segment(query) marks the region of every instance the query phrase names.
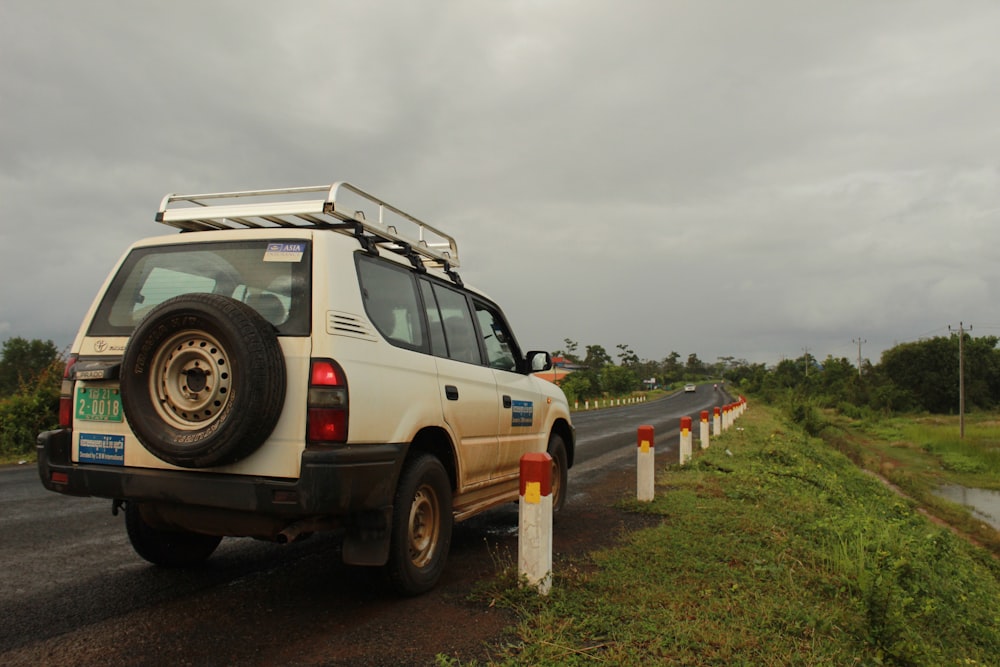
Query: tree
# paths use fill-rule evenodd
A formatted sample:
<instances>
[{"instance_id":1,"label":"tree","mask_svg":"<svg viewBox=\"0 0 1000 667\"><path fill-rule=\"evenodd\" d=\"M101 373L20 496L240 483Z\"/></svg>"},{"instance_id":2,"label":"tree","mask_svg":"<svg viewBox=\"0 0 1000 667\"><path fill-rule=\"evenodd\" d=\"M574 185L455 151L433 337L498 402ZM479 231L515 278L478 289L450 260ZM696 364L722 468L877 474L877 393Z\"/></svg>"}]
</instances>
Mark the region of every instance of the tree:
<instances>
[{"instance_id":1,"label":"tree","mask_svg":"<svg viewBox=\"0 0 1000 667\"><path fill-rule=\"evenodd\" d=\"M926 340L901 344L884 352L880 364L885 375L893 384L910 392L919 407L929 412L946 414L958 410L958 340L945 337L935 337Z\"/></svg>"},{"instance_id":2,"label":"tree","mask_svg":"<svg viewBox=\"0 0 1000 667\"><path fill-rule=\"evenodd\" d=\"M767 367L764 363L751 364L745 360L741 359L735 362L726 372L725 379L732 382L738 386L742 387L749 392L755 392L760 391L768 375Z\"/></svg>"},{"instance_id":3,"label":"tree","mask_svg":"<svg viewBox=\"0 0 1000 667\"><path fill-rule=\"evenodd\" d=\"M683 366L679 363L680 355L676 351L672 351L662 362L662 370L665 384L670 384L675 381L680 380L683 376Z\"/></svg>"},{"instance_id":4,"label":"tree","mask_svg":"<svg viewBox=\"0 0 1000 667\"><path fill-rule=\"evenodd\" d=\"M714 371L721 377L725 378L727 371L737 362L733 356L718 356Z\"/></svg>"},{"instance_id":5,"label":"tree","mask_svg":"<svg viewBox=\"0 0 1000 667\"><path fill-rule=\"evenodd\" d=\"M14 394L25 383L31 383L39 377L60 355L59 351L51 340L44 341L36 339L29 341L20 337L14 337L5 341L0 356L0 396L8 396Z\"/></svg>"},{"instance_id":6,"label":"tree","mask_svg":"<svg viewBox=\"0 0 1000 667\"><path fill-rule=\"evenodd\" d=\"M706 374L706 369L704 364L698 357L696 353L690 353L685 368L685 372L690 376L702 376Z\"/></svg>"},{"instance_id":7,"label":"tree","mask_svg":"<svg viewBox=\"0 0 1000 667\"><path fill-rule=\"evenodd\" d=\"M560 382L560 386L566 395L569 402L572 403L577 400L586 398L592 395L592 383L585 373L579 372L573 372Z\"/></svg>"},{"instance_id":8,"label":"tree","mask_svg":"<svg viewBox=\"0 0 1000 667\"><path fill-rule=\"evenodd\" d=\"M578 343L568 338L564 338L565 351L561 350L556 351L555 355L565 357L567 361L573 364L579 364L580 360L576 354L578 347Z\"/></svg>"},{"instance_id":9,"label":"tree","mask_svg":"<svg viewBox=\"0 0 1000 667\"><path fill-rule=\"evenodd\" d=\"M964 343L964 374L966 403L969 407L990 410L996 408L1000 399L1000 352L996 348L1000 340L995 336L985 336L973 339L970 335Z\"/></svg>"},{"instance_id":10,"label":"tree","mask_svg":"<svg viewBox=\"0 0 1000 667\"><path fill-rule=\"evenodd\" d=\"M639 358L630 348L627 344L618 344L617 347L619 351L618 356L621 366L636 366L639 362Z\"/></svg>"},{"instance_id":11,"label":"tree","mask_svg":"<svg viewBox=\"0 0 1000 667\"><path fill-rule=\"evenodd\" d=\"M614 395L621 395L629 393L637 388L638 381L634 373L631 369L625 367L608 364L601 370L601 383L604 390Z\"/></svg>"},{"instance_id":12,"label":"tree","mask_svg":"<svg viewBox=\"0 0 1000 667\"><path fill-rule=\"evenodd\" d=\"M586 345L586 356L582 364L590 369L598 372L606 365L614 363L612 359L602 345Z\"/></svg>"}]
</instances>

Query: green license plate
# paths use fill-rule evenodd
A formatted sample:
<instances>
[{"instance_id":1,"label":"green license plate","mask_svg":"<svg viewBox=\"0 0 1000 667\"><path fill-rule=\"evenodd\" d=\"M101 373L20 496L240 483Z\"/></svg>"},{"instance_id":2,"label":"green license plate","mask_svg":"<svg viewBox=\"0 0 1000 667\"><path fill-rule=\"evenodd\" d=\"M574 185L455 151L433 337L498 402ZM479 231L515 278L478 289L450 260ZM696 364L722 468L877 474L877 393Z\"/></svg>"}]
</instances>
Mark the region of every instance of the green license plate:
<instances>
[{"instance_id":1,"label":"green license plate","mask_svg":"<svg viewBox=\"0 0 1000 667\"><path fill-rule=\"evenodd\" d=\"M120 393L118 388L87 387L78 389L75 419L87 421L99 421L122 422L122 414Z\"/></svg>"}]
</instances>

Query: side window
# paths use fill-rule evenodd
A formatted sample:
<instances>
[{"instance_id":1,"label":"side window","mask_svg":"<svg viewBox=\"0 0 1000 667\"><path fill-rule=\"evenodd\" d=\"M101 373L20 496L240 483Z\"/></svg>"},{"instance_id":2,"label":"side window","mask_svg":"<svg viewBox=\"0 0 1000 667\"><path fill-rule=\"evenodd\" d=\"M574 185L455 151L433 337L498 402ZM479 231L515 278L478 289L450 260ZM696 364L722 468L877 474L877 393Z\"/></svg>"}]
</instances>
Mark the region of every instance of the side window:
<instances>
[{"instance_id":1,"label":"side window","mask_svg":"<svg viewBox=\"0 0 1000 667\"><path fill-rule=\"evenodd\" d=\"M426 316L429 329L429 337L431 354L442 357L448 357L443 324L436 298L431 283L425 279L419 279L419 284L425 307Z\"/></svg>"},{"instance_id":2,"label":"side window","mask_svg":"<svg viewBox=\"0 0 1000 667\"><path fill-rule=\"evenodd\" d=\"M440 285L434 284L433 289L437 301L444 330L448 357L454 360L478 364L482 364L482 360L474 324L466 296L462 293Z\"/></svg>"},{"instance_id":3,"label":"side window","mask_svg":"<svg viewBox=\"0 0 1000 667\"><path fill-rule=\"evenodd\" d=\"M415 349L425 349L424 335L419 303L414 279L409 270L388 263L367 258L359 258L358 267L363 301L368 315L380 333L392 344Z\"/></svg>"},{"instance_id":4,"label":"side window","mask_svg":"<svg viewBox=\"0 0 1000 667\"><path fill-rule=\"evenodd\" d=\"M475 304L476 314L482 334L490 367L501 370L517 372L518 368L517 360L519 353L515 342L506 324L498 312L483 303L477 301Z\"/></svg>"}]
</instances>

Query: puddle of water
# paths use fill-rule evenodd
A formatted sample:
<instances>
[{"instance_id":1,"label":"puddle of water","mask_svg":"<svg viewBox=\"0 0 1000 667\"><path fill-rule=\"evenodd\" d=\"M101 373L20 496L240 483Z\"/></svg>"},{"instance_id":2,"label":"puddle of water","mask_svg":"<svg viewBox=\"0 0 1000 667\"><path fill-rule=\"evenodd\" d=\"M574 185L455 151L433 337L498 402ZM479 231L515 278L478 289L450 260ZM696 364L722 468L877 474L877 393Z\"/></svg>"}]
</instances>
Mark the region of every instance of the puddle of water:
<instances>
[{"instance_id":1,"label":"puddle of water","mask_svg":"<svg viewBox=\"0 0 1000 667\"><path fill-rule=\"evenodd\" d=\"M965 487L960 485L946 485L936 489L936 494L949 500L963 505L972 509L974 515L996 529L1000 531L1000 491Z\"/></svg>"}]
</instances>

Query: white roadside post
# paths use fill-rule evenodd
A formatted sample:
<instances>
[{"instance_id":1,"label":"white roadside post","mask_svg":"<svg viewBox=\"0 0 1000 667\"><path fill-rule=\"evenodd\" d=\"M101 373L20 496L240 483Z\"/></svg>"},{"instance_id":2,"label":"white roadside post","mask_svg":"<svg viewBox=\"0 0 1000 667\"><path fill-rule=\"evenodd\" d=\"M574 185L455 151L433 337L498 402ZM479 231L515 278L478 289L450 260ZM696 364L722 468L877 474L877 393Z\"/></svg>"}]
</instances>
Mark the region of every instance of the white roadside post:
<instances>
[{"instance_id":1,"label":"white roadside post","mask_svg":"<svg viewBox=\"0 0 1000 667\"><path fill-rule=\"evenodd\" d=\"M648 502L653 500L655 495L655 464L654 441L654 428L650 425L643 425L638 427L637 438L637 501Z\"/></svg>"},{"instance_id":2,"label":"white roadside post","mask_svg":"<svg viewBox=\"0 0 1000 667\"><path fill-rule=\"evenodd\" d=\"M690 416L683 416L680 420L680 433L679 456L679 461L682 466L692 459L692 434L691 430L692 424L692 420Z\"/></svg>"},{"instance_id":3,"label":"white roadside post","mask_svg":"<svg viewBox=\"0 0 1000 667\"><path fill-rule=\"evenodd\" d=\"M705 449L709 447L710 443L708 415L708 410L700 412L700 445L701 449Z\"/></svg>"},{"instance_id":4,"label":"white roadside post","mask_svg":"<svg viewBox=\"0 0 1000 667\"><path fill-rule=\"evenodd\" d=\"M722 428L721 417L721 412L720 407L717 406L713 408L713 436L720 436Z\"/></svg>"},{"instance_id":5,"label":"white roadside post","mask_svg":"<svg viewBox=\"0 0 1000 667\"><path fill-rule=\"evenodd\" d=\"M535 586L541 595L547 595L551 589L552 577L552 499L551 491L552 457L545 452L524 454L520 460L519 535L519 577L529 585Z\"/></svg>"}]
</instances>

